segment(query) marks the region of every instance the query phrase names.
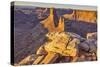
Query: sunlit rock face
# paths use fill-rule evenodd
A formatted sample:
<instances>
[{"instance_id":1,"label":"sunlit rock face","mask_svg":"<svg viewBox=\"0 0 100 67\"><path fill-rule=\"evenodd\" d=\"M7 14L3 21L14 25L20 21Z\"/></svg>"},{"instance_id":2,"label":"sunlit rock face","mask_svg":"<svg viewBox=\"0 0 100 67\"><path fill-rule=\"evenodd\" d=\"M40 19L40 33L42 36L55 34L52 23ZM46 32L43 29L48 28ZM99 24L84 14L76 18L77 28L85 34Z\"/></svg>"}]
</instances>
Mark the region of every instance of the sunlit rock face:
<instances>
[{"instance_id":1,"label":"sunlit rock face","mask_svg":"<svg viewBox=\"0 0 100 67\"><path fill-rule=\"evenodd\" d=\"M95 20L97 20L96 11L90 11L78 10L72 10L74 11L70 14L64 14L63 16L68 19L72 20L73 19L74 20L87 22L94 23L98 22Z\"/></svg>"},{"instance_id":2,"label":"sunlit rock face","mask_svg":"<svg viewBox=\"0 0 100 67\"><path fill-rule=\"evenodd\" d=\"M80 21L91 22L92 23L96 23L97 17L96 16L96 12L94 11L76 11L76 19Z\"/></svg>"},{"instance_id":3,"label":"sunlit rock face","mask_svg":"<svg viewBox=\"0 0 100 67\"><path fill-rule=\"evenodd\" d=\"M45 45L45 49L48 53L50 51L58 53L64 56L76 56L77 51L77 47L76 47L79 42L80 44L80 41L76 38L72 38L74 39L70 41L71 35L68 33L62 32L58 33L60 32L51 32L46 35L48 37L48 41L43 45ZM50 40L50 41L49 42L49 40Z\"/></svg>"},{"instance_id":4,"label":"sunlit rock face","mask_svg":"<svg viewBox=\"0 0 100 67\"><path fill-rule=\"evenodd\" d=\"M97 32L92 32L94 33L87 33L87 39L93 39L97 40Z\"/></svg>"},{"instance_id":5,"label":"sunlit rock face","mask_svg":"<svg viewBox=\"0 0 100 67\"><path fill-rule=\"evenodd\" d=\"M44 20L40 23L43 24L44 28L47 28L49 32L60 32L64 31L64 20L61 16L58 20L60 21L57 21L59 22L55 21L54 17L55 18L54 12L52 8L50 10L50 14L47 19ZM57 23L59 25L55 26L56 22Z\"/></svg>"}]
</instances>

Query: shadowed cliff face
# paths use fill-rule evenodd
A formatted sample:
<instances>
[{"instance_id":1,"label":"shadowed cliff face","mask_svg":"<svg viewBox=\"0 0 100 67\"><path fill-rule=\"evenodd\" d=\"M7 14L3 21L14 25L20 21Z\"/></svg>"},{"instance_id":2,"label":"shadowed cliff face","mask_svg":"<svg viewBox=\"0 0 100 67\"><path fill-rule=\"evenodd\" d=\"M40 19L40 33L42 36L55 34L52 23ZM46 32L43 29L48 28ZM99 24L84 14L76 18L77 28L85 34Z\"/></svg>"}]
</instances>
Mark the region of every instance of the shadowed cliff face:
<instances>
[{"instance_id":1,"label":"shadowed cliff face","mask_svg":"<svg viewBox=\"0 0 100 67\"><path fill-rule=\"evenodd\" d=\"M44 43L46 38L45 35L47 32L47 30L43 28L44 27L40 24L37 24L34 29L30 28L31 29L18 29L16 28L14 33L15 35L14 34L15 38L14 44L15 42L14 47L14 57L16 64L18 62L25 57L31 54L34 54L38 48L40 46Z\"/></svg>"},{"instance_id":2,"label":"shadowed cliff face","mask_svg":"<svg viewBox=\"0 0 100 67\"><path fill-rule=\"evenodd\" d=\"M31 54L34 54L39 47L40 46L45 42L45 35L47 32L47 31L42 25L41 23L40 25L40 20L38 18L37 13L36 15L33 9L34 8L29 9L25 8L26 9L20 8L19 10L15 10L14 13L14 27L15 25L14 32L14 38L15 36L14 43L14 62L17 63L22 59ZM25 14L24 12L27 10L27 11ZM28 12L29 11L31 12Z\"/></svg>"},{"instance_id":3,"label":"shadowed cliff face","mask_svg":"<svg viewBox=\"0 0 100 67\"><path fill-rule=\"evenodd\" d=\"M18 7L17 6L15 10L14 13L14 23L15 27L14 30L15 28L14 32L15 36L14 34L15 38L14 43L14 57L15 63L17 63L22 59L31 54L35 53L38 48L44 43L46 39L45 35L48 31L48 30L44 28L44 27L41 23L40 24L41 20L47 19L47 18L49 15L49 7L47 10L43 9L42 10L39 8L30 8L21 6L22 7L21 9L20 6ZM86 23L88 22L84 21L71 20L67 18L63 18L66 20L64 20L64 24L62 24L62 26L56 21L60 21L58 20L60 15L61 16L63 17L64 14L69 14L69 15L73 13L73 10L65 9L67 10L62 9L64 10L59 9L55 9L55 10L59 10L55 13L56 18L54 22L55 22L55 26L59 25L59 27L64 27L65 30L64 31L77 33L78 34L85 37L88 32L96 32L97 30L97 26L96 22L94 23L90 23L92 22ZM38 11L40 10L40 12L36 12ZM42 11L45 10L44 12ZM18 9L17 8L19 8L19 9Z\"/></svg>"},{"instance_id":4,"label":"shadowed cliff face","mask_svg":"<svg viewBox=\"0 0 100 67\"><path fill-rule=\"evenodd\" d=\"M87 33L97 32L97 24L95 23L91 23L90 21L90 23L82 21L68 20L70 21L66 21L65 24L65 31L73 32L78 34L82 36L82 37L86 37Z\"/></svg>"}]
</instances>

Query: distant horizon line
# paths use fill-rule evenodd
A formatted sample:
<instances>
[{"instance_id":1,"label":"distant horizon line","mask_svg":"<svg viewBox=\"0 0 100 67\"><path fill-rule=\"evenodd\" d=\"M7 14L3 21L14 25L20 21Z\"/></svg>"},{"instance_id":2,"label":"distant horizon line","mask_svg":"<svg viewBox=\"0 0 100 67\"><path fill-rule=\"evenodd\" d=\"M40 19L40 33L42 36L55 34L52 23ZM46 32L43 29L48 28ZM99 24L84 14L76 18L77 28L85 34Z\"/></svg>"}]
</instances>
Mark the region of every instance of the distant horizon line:
<instances>
[{"instance_id":1,"label":"distant horizon line","mask_svg":"<svg viewBox=\"0 0 100 67\"><path fill-rule=\"evenodd\" d=\"M97 11L97 6L93 6L83 5L78 5L66 4L62 4L50 3L46 3L36 2L32 2L18 1L12 1L11 4L11 6L15 5L16 6L25 6L29 7L27 6L32 7L32 6L37 7L50 8L57 8L68 9L81 10L93 11Z\"/></svg>"}]
</instances>

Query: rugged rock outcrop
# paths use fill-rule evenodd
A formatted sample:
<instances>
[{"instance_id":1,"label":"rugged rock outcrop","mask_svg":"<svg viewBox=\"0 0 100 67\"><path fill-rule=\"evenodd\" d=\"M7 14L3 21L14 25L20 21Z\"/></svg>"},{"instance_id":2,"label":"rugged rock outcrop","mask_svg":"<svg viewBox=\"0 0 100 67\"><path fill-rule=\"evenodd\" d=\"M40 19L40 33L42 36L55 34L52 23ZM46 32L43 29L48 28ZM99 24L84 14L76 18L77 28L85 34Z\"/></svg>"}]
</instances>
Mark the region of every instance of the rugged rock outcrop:
<instances>
[{"instance_id":1,"label":"rugged rock outcrop","mask_svg":"<svg viewBox=\"0 0 100 67\"><path fill-rule=\"evenodd\" d=\"M46 36L45 35L49 32L47 31L51 32L49 31L55 32L53 31L60 32L67 32L71 37L76 38L81 42L78 47L80 48L78 49L83 49L78 51L82 51L84 50L83 54L80 54L79 57L78 61L81 61L82 58L88 56L88 54L91 58L91 56L95 56L93 57L96 58L96 54L94 54L96 52L97 40L93 39L94 38L93 36L91 40L91 37L89 33L89 36L85 36L87 35L87 33L95 32L97 31L96 27L97 29L97 24L95 23L88 23L84 21L73 20L69 20L61 16L63 14L61 13L61 15L60 15L56 15L58 16L58 20L55 20L59 22L54 23L55 21L52 11L49 17L48 8L46 11L48 12L44 13L46 12L42 13L44 14L46 15L41 15L43 14L41 13L38 15L38 12L36 15L35 9L37 8L32 8L28 9L27 8L23 10L21 7L20 10L15 10L14 20L15 28L14 35L15 33L14 37L15 35L14 44L14 59L15 63L19 63L19 61L20 61L28 56L29 56L28 59L30 58L32 54L35 54L39 47L45 43L46 42L47 42ZM25 11L27 10L31 10L29 9L33 10L31 9L35 10L34 11ZM42 22L44 23L39 23L42 21L40 20L44 20ZM90 52L90 56L88 53L88 52ZM91 55L91 54L93 51L93 55ZM40 10L40 12L43 12L43 11ZM58 12L58 14L60 13L60 12L62 11ZM38 8L37 11L39 11ZM71 12L73 12L72 9ZM69 12L68 10L67 14ZM62 17L60 18L59 16L60 16ZM49 19L49 20L46 19L50 18ZM87 54L86 55L86 56L83 55ZM96 34L95 35L97 38ZM82 37L86 37L85 38L84 38ZM70 12L69 14L71 14ZM47 22L48 20L48 24ZM50 39L49 41L51 41ZM75 34L76 33L78 34ZM87 37L87 40L86 38Z\"/></svg>"}]
</instances>

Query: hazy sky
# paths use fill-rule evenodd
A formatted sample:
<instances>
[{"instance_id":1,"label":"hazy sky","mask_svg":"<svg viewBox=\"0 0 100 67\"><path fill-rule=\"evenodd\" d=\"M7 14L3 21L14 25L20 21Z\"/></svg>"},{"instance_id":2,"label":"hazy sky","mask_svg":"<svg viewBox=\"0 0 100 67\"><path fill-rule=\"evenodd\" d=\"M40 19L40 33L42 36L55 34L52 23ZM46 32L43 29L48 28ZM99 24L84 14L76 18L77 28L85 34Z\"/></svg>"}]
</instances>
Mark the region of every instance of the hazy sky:
<instances>
[{"instance_id":1,"label":"hazy sky","mask_svg":"<svg viewBox=\"0 0 100 67\"><path fill-rule=\"evenodd\" d=\"M19 1L15 1L15 5L24 6L31 6L42 7L51 8L49 7L59 8L63 8L68 9L68 8L72 9L85 10L90 10L94 11L95 10L96 12L97 8L96 6L86 6L74 5L62 4L64 5L60 4L55 4L51 3L53 4L48 3L44 3L34 2L29 2Z\"/></svg>"}]
</instances>

